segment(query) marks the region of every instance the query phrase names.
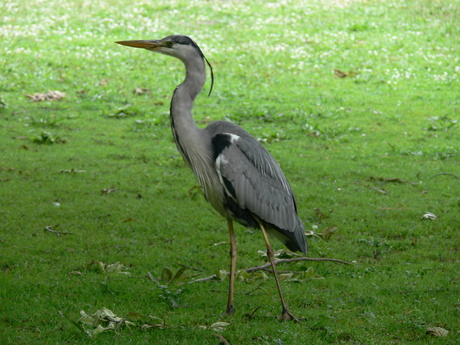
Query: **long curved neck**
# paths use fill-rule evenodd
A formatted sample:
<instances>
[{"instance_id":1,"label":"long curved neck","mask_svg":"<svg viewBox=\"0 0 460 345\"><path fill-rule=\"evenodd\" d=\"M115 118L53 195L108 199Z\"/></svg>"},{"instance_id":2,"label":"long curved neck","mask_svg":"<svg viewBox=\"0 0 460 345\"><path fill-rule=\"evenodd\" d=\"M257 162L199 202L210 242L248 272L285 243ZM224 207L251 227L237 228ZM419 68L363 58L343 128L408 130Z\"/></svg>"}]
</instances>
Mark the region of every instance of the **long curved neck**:
<instances>
[{"instance_id":1,"label":"long curved neck","mask_svg":"<svg viewBox=\"0 0 460 345\"><path fill-rule=\"evenodd\" d=\"M183 60L186 70L186 76L184 81L175 90L171 101L170 112L171 126L173 134L177 147L188 166L193 169L194 156L200 152L200 141L201 129L197 127L192 116L192 109L194 100L203 88L206 78L206 71L204 62L201 56L197 54L193 58L189 58L185 61Z\"/></svg>"},{"instance_id":2,"label":"long curved neck","mask_svg":"<svg viewBox=\"0 0 460 345\"><path fill-rule=\"evenodd\" d=\"M197 57L183 62L186 69L186 77L182 84L179 85L174 92L171 102L171 106L170 113L172 120L180 122L180 121L189 120L194 124L191 110L195 99L202 89L206 80L206 71L203 59L197 55Z\"/></svg>"}]
</instances>

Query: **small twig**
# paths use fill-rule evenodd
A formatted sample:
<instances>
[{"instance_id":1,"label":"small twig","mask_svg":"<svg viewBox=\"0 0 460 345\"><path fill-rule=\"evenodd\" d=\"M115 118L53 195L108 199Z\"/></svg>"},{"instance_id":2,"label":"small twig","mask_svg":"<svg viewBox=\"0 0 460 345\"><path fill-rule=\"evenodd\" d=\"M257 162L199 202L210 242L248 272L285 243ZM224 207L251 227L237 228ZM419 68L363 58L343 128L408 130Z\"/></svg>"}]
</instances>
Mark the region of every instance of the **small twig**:
<instances>
[{"instance_id":1,"label":"small twig","mask_svg":"<svg viewBox=\"0 0 460 345\"><path fill-rule=\"evenodd\" d=\"M285 270L277 270L277 273L280 274L298 274L305 273L305 271L301 271ZM264 268L263 271L270 273L274 273L273 272L272 270L268 268Z\"/></svg>"},{"instance_id":2,"label":"small twig","mask_svg":"<svg viewBox=\"0 0 460 345\"><path fill-rule=\"evenodd\" d=\"M53 233L57 235L58 236L65 235L69 235L73 233L66 232L62 232L55 230L53 230L53 227L53 226L46 226L44 230L44 231L48 231ZM58 225L54 226L55 227L57 227L60 225Z\"/></svg>"},{"instance_id":3,"label":"small twig","mask_svg":"<svg viewBox=\"0 0 460 345\"><path fill-rule=\"evenodd\" d=\"M216 333L212 335L216 337L219 339L219 344L224 345L231 345L231 343L224 337L220 334Z\"/></svg>"},{"instance_id":4,"label":"small twig","mask_svg":"<svg viewBox=\"0 0 460 345\"><path fill-rule=\"evenodd\" d=\"M312 258L302 257L300 258L283 259L277 260L275 261L275 265L278 266L278 264L285 263L295 262L300 261L314 261L318 262L327 261L335 262L350 265L353 263L337 259L323 258ZM265 265L245 269L246 272L254 272L260 270L264 270L272 265L269 263L263 264Z\"/></svg>"},{"instance_id":5,"label":"small twig","mask_svg":"<svg viewBox=\"0 0 460 345\"><path fill-rule=\"evenodd\" d=\"M391 182L409 184L414 185L418 185L418 183L414 182L412 182L400 179L401 178L387 178L370 176L370 179L373 180L377 180L385 182Z\"/></svg>"},{"instance_id":6,"label":"small twig","mask_svg":"<svg viewBox=\"0 0 460 345\"><path fill-rule=\"evenodd\" d=\"M460 179L460 177L452 173L444 172L440 172L442 173L438 173L430 177L431 178L438 177L436 176L446 175L455 177L456 179Z\"/></svg>"},{"instance_id":7,"label":"small twig","mask_svg":"<svg viewBox=\"0 0 460 345\"><path fill-rule=\"evenodd\" d=\"M382 189L370 186L366 186L368 185L364 186L379 193L387 195L390 193Z\"/></svg>"},{"instance_id":8,"label":"small twig","mask_svg":"<svg viewBox=\"0 0 460 345\"><path fill-rule=\"evenodd\" d=\"M261 288L264 283L260 283L257 287L250 291L243 293L246 295L250 295L254 292ZM258 309L257 307L256 311Z\"/></svg>"},{"instance_id":9,"label":"small twig","mask_svg":"<svg viewBox=\"0 0 460 345\"><path fill-rule=\"evenodd\" d=\"M313 261L320 262L327 261L339 263L344 264L351 265L352 263L338 259L324 258L313 258L302 257L298 258L284 259L275 260L275 266L282 263L286 263L302 261ZM245 269L244 271L250 273L248 272L253 272L261 270L265 270L269 272L272 271L268 269L271 265L271 263L267 263L263 265ZM211 275L211 276L194 280L189 282L189 284L192 283L203 282L213 280L217 278L216 274Z\"/></svg>"},{"instance_id":10,"label":"small twig","mask_svg":"<svg viewBox=\"0 0 460 345\"><path fill-rule=\"evenodd\" d=\"M255 313L263 306L259 306L251 313L247 313L246 316L247 317L251 319L254 318Z\"/></svg>"},{"instance_id":11,"label":"small twig","mask_svg":"<svg viewBox=\"0 0 460 345\"><path fill-rule=\"evenodd\" d=\"M213 280L217 278L217 276L218 275L214 274L208 277L197 279L190 281L189 284L193 283L202 282Z\"/></svg>"}]
</instances>

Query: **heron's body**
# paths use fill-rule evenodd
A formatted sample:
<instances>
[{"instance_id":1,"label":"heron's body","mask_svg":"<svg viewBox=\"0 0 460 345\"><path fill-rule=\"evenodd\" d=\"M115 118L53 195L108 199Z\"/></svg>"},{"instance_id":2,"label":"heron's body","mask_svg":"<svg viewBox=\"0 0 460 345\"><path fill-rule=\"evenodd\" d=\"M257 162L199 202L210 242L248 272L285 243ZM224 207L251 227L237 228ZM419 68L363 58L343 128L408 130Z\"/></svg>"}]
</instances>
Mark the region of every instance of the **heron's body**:
<instances>
[{"instance_id":1,"label":"heron's body","mask_svg":"<svg viewBox=\"0 0 460 345\"><path fill-rule=\"evenodd\" d=\"M228 220L231 239L231 250L232 256L230 294L227 312L233 313L233 282L236 257L236 245L234 239L232 221L234 220L248 227L261 229L266 239L268 251L272 250L265 233L267 231L282 241L290 250L306 252L307 248L303 224L297 214L296 202L291 188L281 169L274 159L262 145L244 129L230 122L220 121L212 123L203 129L196 126L191 111L195 98L203 88L206 78L205 58L198 46L187 36L170 36L158 41L127 41L117 42L125 45L142 48L179 58L185 64L186 74L184 82L177 87L172 98L170 109L172 131L178 149L184 160L200 181L206 199L220 214ZM278 280L277 281L283 306L283 318L292 318L284 303ZM269 254L274 269L273 253Z\"/></svg>"},{"instance_id":2,"label":"heron's body","mask_svg":"<svg viewBox=\"0 0 460 345\"><path fill-rule=\"evenodd\" d=\"M242 128L234 124L218 120L199 132L200 137L210 145L210 154L200 157L207 166L206 173L201 173L191 168L200 181L206 198L221 215L229 220L234 220L245 226L253 228L259 228L258 220L264 224L267 231L282 241L292 251L306 251L306 245L303 225L296 213L296 205L292 190L277 163L261 144ZM187 150L191 147L181 144L179 137L179 143L184 151L184 160L187 160Z\"/></svg>"}]
</instances>

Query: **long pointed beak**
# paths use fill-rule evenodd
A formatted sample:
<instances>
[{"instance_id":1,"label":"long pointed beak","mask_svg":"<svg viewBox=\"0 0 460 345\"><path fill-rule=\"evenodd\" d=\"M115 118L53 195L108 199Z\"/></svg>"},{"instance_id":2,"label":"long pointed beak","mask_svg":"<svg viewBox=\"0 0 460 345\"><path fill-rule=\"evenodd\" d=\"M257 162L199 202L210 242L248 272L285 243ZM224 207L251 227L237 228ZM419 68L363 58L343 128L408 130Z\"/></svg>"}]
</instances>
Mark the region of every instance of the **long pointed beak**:
<instances>
[{"instance_id":1,"label":"long pointed beak","mask_svg":"<svg viewBox=\"0 0 460 345\"><path fill-rule=\"evenodd\" d=\"M159 40L129 40L127 41L120 41L114 42L121 45L123 45L138 48L142 48L150 50L155 50L164 47L164 42L163 42Z\"/></svg>"}]
</instances>

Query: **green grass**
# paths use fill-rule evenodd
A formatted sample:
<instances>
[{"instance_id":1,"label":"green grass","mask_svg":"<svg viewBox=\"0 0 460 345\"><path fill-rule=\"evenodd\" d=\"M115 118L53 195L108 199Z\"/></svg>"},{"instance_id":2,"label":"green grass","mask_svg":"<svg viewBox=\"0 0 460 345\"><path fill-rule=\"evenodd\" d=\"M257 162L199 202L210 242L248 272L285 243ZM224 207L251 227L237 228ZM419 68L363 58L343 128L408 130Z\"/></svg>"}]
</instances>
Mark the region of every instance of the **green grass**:
<instances>
[{"instance_id":1,"label":"green grass","mask_svg":"<svg viewBox=\"0 0 460 345\"><path fill-rule=\"evenodd\" d=\"M14 344L218 344L217 332L231 344L455 344L459 342L460 154L459 117L460 112L459 1L344 1L185 1L74 1L8 1L1 4L0 46L0 342ZM274 320L280 309L273 278L264 281L256 274L237 282L236 313L233 318L221 316L226 304L227 281L189 282L228 269L228 236L225 223L205 202L175 148L169 127L168 107L173 88L183 79L183 65L171 58L115 45L116 40L158 38L179 32L195 39L213 65L216 79L212 96L206 97L209 81L193 110L200 127L213 120L227 119L241 125L262 141L279 162L294 188L306 230L319 234L334 226L338 230L327 240L309 235L309 257L347 259L353 266L327 262L305 262L282 265L282 271L310 271L297 281L283 281L284 292L294 315L305 319L299 324ZM134 327L104 332L92 338L80 329L80 309L92 314L104 307L135 323ZM240 269L262 265L263 240L258 232L237 228ZM188 265L182 284L151 281L147 273L160 280L166 266L175 272ZM67 94L62 101L32 102L24 95L57 90ZM98 263L121 263L130 274L103 271ZM425 335L427 327L441 327L450 331L447 337ZM231 323L219 332L209 326L220 320ZM347 78L335 78L334 68L347 73ZM428 211L436 215L435 220L421 220ZM138 96L134 88L147 88L151 91ZM140 328L145 325L165 324L161 327Z\"/></svg>"}]
</instances>

